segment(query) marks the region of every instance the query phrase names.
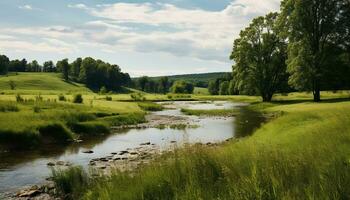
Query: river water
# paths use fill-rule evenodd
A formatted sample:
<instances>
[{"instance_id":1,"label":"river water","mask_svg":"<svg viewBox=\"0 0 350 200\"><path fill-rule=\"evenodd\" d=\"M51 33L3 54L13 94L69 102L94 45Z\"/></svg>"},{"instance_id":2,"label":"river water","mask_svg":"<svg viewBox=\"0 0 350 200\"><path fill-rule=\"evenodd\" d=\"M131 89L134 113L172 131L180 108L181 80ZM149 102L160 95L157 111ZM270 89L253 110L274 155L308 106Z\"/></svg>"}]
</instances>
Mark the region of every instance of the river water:
<instances>
[{"instance_id":1,"label":"river water","mask_svg":"<svg viewBox=\"0 0 350 200\"><path fill-rule=\"evenodd\" d=\"M52 162L61 161L70 162L76 165L88 166L90 160L108 155L112 152L122 151L128 148L134 148L139 147L140 143L149 142L153 143L162 148L166 148L170 146L173 141L177 141L178 146L184 143L209 143L221 142L231 138L245 137L249 135L265 121L264 117L260 114L249 110L245 108L246 104L229 102L216 101L212 102L167 102L165 105L173 109L166 109L162 111L151 113L155 115L177 116L186 117L195 122L198 128L191 128L180 130L167 128L163 129L152 128L140 129L125 129L116 131L112 134L104 136L84 139L82 143L69 145L64 147L60 146L46 146L35 150L17 151L10 151L0 152L0 197L6 192L12 192L26 186L43 183L50 174L50 169L47 165L48 162ZM235 117L207 117L185 116L180 111L181 108L198 109L238 109L239 111ZM82 152L86 150L92 150L94 153L90 155Z\"/></svg>"}]
</instances>

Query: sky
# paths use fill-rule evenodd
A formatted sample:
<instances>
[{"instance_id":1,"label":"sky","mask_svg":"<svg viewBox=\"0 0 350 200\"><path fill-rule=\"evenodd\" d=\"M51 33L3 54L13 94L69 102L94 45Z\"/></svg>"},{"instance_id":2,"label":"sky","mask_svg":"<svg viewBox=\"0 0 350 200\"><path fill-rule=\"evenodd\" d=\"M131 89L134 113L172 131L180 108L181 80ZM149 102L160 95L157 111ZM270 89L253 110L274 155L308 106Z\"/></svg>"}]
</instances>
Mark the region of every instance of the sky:
<instances>
[{"instance_id":1,"label":"sky","mask_svg":"<svg viewBox=\"0 0 350 200\"><path fill-rule=\"evenodd\" d=\"M119 65L124 72L128 72L132 77L146 75L151 76L230 71L233 62L229 59L234 39L238 37L240 31L249 25L250 21L255 17L279 10L280 0L125 0L0 0L0 54L5 54L11 59L20 59L25 58L30 61L35 59L40 62L51 60L56 61L67 57L71 61L78 57L91 57Z\"/></svg>"}]
</instances>

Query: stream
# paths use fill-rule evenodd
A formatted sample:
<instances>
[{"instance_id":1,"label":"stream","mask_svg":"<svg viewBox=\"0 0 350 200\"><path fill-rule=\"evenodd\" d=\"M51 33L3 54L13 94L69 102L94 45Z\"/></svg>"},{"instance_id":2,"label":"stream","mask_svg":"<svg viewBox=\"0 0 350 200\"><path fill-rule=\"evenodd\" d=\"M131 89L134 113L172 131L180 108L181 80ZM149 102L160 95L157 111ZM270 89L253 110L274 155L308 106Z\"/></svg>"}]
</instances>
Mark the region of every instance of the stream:
<instances>
[{"instance_id":1,"label":"stream","mask_svg":"<svg viewBox=\"0 0 350 200\"><path fill-rule=\"evenodd\" d=\"M175 116L184 117L196 125L196 128L175 129L167 128L159 129L161 128L127 129L115 130L112 134L91 138L86 138L80 143L75 143L64 147L55 145L42 147L34 150L0 152L0 197L8 192L14 192L26 186L44 183L51 172L46 163L60 161L69 162L75 165L81 165L87 167L90 160L96 158L106 156L112 152L121 151L126 149L139 147L141 143L148 142L152 143L162 148L166 148L176 141L176 144L180 146L185 143L215 143L222 142L228 139L243 137L250 135L266 120L260 113L254 112L245 108L247 104L222 101L208 102L170 102L162 103L167 109L162 111L152 112L151 115L165 116ZM181 113L181 108L198 109L238 109L239 111L237 115L233 117L208 117L186 116ZM87 150L93 150L92 154L82 153Z\"/></svg>"}]
</instances>

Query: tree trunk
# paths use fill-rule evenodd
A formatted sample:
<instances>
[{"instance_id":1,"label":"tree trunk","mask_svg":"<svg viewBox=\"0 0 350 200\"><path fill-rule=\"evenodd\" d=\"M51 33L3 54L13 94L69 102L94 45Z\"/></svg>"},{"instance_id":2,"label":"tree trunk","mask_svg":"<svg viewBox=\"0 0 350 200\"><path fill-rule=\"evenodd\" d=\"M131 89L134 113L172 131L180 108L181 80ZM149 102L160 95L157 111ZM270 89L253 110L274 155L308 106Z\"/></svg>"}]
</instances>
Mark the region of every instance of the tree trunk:
<instances>
[{"instance_id":1,"label":"tree trunk","mask_svg":"<svg viewBox=\"0 0 350 200\"><path fill-rule=\"evenodd\" d=\"M263 102L271 102L272 98L273 95L269 94L263 94L263 96L262 94Z\"/></svg>"},{"instance_id":2,"label":"tree trunk","mask_svg":"<svg viewBox=\"0 0 350 200\"><path fill-rule=\"evenodd\" d=\"M313 95L314 97L314 102L319 102L321 101L320 92L320 88L319 83L317 80L314 87Z\"/></svg>"}]
</instances>

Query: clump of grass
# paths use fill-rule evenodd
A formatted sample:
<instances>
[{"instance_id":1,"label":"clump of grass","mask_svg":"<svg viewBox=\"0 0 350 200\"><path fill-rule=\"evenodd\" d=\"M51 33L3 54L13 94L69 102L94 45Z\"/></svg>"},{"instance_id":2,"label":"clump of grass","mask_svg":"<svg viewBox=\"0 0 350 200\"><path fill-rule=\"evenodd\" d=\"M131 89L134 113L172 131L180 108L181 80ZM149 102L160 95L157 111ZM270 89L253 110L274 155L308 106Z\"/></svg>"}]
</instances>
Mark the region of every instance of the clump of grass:
<instances>
[{"instance_id":1,"label":"clump of grass","mask_svg":"<svg viewBox=\"0 0 350 200\"><path fill-rule=\"evenodd\" d=\"M18 95L17 93L16 97L16 101L19 102L24 102L24 100L19 93Z\"/></svg>"},{"instance_id":2,"label":"clump of grass","mask_svg":"<svg viewBox=\"0 0 350 200\"><path fill-rule=\"evenodd\" d=\"M109 133L110 131L108 124L104 122L98 121L89 121L87 122L79 122L71 125L71 129L76 133L80 134L81 135L97 135Z\"/></svg>"},{"instance_id":3,"label":"clump of grass","mask_svg":"<svg viewBox=\"0 0 350 200\"><path fill-rule=\"evenodd\" d=\"M181 111L183 113L187 115L204 116L233 116L237 114L237 111L233 109L222 109L204 110L198 110L182 108Z\"/></svg>"},{"instance_id":4,"label":"clump of grass","mask_svg":"<svg viewBox=\"0 0 350 200\"><path fill-rule=\"evenodd\" d=\"M98 119L100 120L100 121L108 123L109 126L117 126L128 125L132 125L145 122L145 114L143 113L132 113L130 114L126 114L111 116L106 117Z\"/></svg>"},{"instance_id":5,"label":"clump of grass","mask_svg":"<svg viewBox=\"0 0 350 200\"><path fill-rule=\"evenodd\" d=\"M146 98L144 94L139 92L135 93L130 94L131 99L135 101L146 101Z\"/></svg>"},{"instance_id":6,"label":"clump of grass","mask_svg":"<svg viewBox=\"0 0 350 200\"><path fill-rule=\"evenodd\" d=\"M163 110L163 109L162 105L152 102L139 102L138 105L142 110L149 111L159 111Z\"/></svg>"},{"instance_id":7,"label":"clump of grass","mask_svg":"<svg viewBox=\"0 0 350 200\"><path fill-rule=\"evenodd\" d=\"M38 129L38 130L40 134L40 142L43 143L66 143L70 141L74 138L74 133L65 126L64 124L60 123L48 123L50 124L41 125Z\"/></svg>"},{"instance_id":8,"label":"clump of grass","mask_svg":"<svg viewBox=\"0 0 350 200\"><path fill-rule=\"evenodd\" d=\"M81 94L78 94L74 95L73 99L73 103L82 104L83 102L83 98Z\"/></svg>"},{"instance_id":9,"label":"clump of grass","mask_svg":"<svg viewBox=\"0 0 350 200\"><path fill-rule=\"evenodd\" d=\"M81 167L72 167L65 171L58 169L53 169L52 172L52 178L58 191L58 193L65 197L65 199L80 199L86 190L87 184L88 186L89 180L88 176L85 172ZM68 195L65 194L70 194Z\"/></svg>"},{"instance_id":10,"label":"clump of grass","mask_svg":"<svg viewBox=\"0 0 350 200\"><path fill-rule=\"evenodd\" d=\"M18 106L13 103L0 103L0 112L18 112L19 110Z\"/></svg>"}]
</instances>

